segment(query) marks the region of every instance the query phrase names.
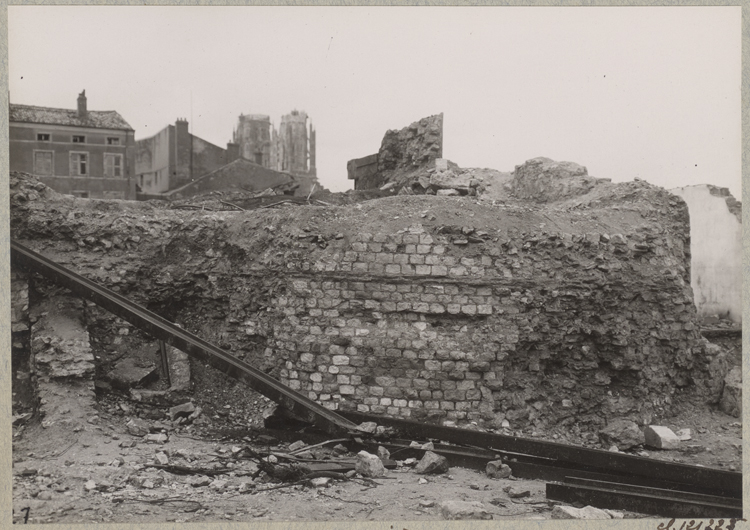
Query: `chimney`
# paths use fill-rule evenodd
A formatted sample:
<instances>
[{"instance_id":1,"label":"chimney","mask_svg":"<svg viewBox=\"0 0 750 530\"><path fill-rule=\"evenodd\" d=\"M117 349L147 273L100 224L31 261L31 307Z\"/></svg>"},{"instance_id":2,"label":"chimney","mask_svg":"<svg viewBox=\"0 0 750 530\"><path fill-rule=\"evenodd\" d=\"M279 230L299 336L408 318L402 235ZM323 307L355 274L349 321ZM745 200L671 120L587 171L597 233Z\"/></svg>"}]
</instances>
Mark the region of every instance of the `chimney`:
<instances>
[{"instance_id":1,"label":"chimney","mask_svg":"<svg viewBox=\"0 0 750 530\"><path fill-rule=\"evenodd\" d=\"M85 93L85 88L79 95L77 101L78 117L81 119L87 119L87 99Z\"/></svg>"},{"instance_id":2,"label":"chimney","mask_svg":"<svg viewBox=\"0 0 750 530\"><path fill-rule=\"evenodd\" d=\"M232 162L240 158L240 151L238 143L228 142L226 150L227 159L227 163Z\"/></svg>"}]
</instances>

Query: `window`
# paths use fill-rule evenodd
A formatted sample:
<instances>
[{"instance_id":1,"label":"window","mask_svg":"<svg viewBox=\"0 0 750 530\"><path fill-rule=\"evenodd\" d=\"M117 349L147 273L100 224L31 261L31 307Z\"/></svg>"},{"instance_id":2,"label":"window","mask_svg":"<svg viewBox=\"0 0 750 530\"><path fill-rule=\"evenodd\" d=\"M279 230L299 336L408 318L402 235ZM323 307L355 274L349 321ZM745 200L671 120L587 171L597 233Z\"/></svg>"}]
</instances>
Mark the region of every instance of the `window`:
<instances>
[{"instance_id":1,"label":"window","mask_svg":"<svg viewBox=\"0 0 750 530\"><path fill-rule=\"evenodd\" d=\"M72 137L72 142L75 143L85 143L85 136L75 135L73 136Z\"/></svg>"},{"instance_id":2,"label":"window","mask_svg":"<svg viewBox=\"0 0 750 530\"><path fill-rule=\"evenodd\" d=\"M44 176L50 176L54 174L53 169L53 151L34 151L34 158L33 163L35 175Z\"/></svg>"},{"instance_id":3,"label":"window","mask_svg":"<svg viewBox=\"0 0 750 530\"><path fill-rule=\"evenodd\" d=\"M88 153L72 152L70 154L70 176L83 176L88 175Z\"/></svg>"},{"instance_id":4,"label":"window","mask_svg":"<svg viewBox=\"0 0 750 530\"><path fill-rule=\"evenodd\" d=\"M123 173L122 170L122 155L118 154L104 153L104 177L121 177Z\"/></svg>"},{"instance_id":5,"label":"window","mask_svg":"<svg viewBox=\"0 0 750 530\"><path fill-rule=\"evenodd\" d=\"M107 144L110 145L120 145L120 138L114 137L108 137L107 140Z\"/></svg>"},{"instance_id":6,"label":"window","mask_svg":"<svg viewBox=\"0 0 750 530\"><path fill-rule=\"evenodd\" d=\"M37 134L37 141L50 141L50 134L46 133L41 133Z\"/></svg>"}]
</instances>

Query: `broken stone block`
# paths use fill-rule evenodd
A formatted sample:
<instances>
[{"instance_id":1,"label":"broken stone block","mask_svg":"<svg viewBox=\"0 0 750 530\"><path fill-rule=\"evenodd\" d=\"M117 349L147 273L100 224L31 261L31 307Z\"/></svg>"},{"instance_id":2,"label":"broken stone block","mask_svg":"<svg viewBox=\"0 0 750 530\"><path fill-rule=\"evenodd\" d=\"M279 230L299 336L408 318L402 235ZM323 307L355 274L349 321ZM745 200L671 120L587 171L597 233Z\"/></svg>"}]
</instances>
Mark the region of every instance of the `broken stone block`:
<instances>
[{"instance_id":1,"label":"broken stone block","mask_svg":"<svg viewBox=\"0 0 750 530\"><path fill-rule=\"evenodd\" d=\"M197 476L190 479L188 483L194 487L203 487L209 485L212 481L212 479L206 476Z\"/></svg>"},{"instance_id":2,"label":"broken stone block","mask_svg":"<svg viewBox=\"0 0 750 530\"><path fill-rule=\"evenodd\" d=\"M331 478L327 477L317 477L319 478L315 478L311 479L311 485L316 488L321 488L328 487L331 481Z\"/></svg>"},{"instance_id":3,"label":"broken stone block","mask_svg":"<svg viewBox=\"0 0 750 530\"><path fill-rule=\"evenodd\" d=\"M365 477L379 477L385 475L385 469L381 460L375 455L373 455L365 451L360 451L357 456L355 467L355 471Z\"/></svg>"},{"instance_id":4,"label":"broken stone block","mask_svg":"<svg viewBox=\"0 0 750 530\"><path fill-rule=\"evenodd\" d=\"M687 441L692 439L691 433L691 429L683 429L679 430L675 433L678 438L682 441Z\"/></svg>"},{"instance_id":5,"label":"broken stone block","mask_svg":"<svg viewBox=\"0 0 750 530\"><path fill-rule=\"evenodd\" d=\"M169 463L169 459L167 455L163 452L158 452L155 456L157 462L162 465L166 465Z\"/></svg>"},{"instance_id":6,"label":"broken stone block","mask_svg":"<svg viewBox=\"0 0 750 530\"><path fill-rule=\"evenodd\" d=\"M419 474L439 474L447 472L449 468L448 463L446 458L431 451L426 451L424 455L415 468L415 472Z\"/></svg>"},{"instance_id":7,"label":"broken stone block","mask_svg":"<svg viewBox=\"0 0 750 530\"><path fill-rule=\"evenodd\" d=\"M376 431L377 425L375 422L363 422L356 428L359 430L366 433L373 433Z\"/></svg>"},{"instance_id":8,"label":"broken stone block","mask_svg":"<svg viewBox=\"0 0 750 530\"><path fill-rule=\"evenodd\" d=\"M510 498L522 498L529 497L531 494L530 490L522 488L508 486L502 489L507 493Z\"/></svg>"},{"instance_id":9,"label":"broken stone block","mask_svg":"<svg viewBox=\"0 0 750 530\"><path fill-rule=\"evenodd\" d=\"M741 367L738 366L731 369L724 379L724 386L721 397L720 404L720 408L724 413L737 418L741 417L742 411L742 374Z\"/></svg>"},{"instance_id":10,"label":"broken stone block","mask_svg":"<svg viewBox=\"0 0 750 530\"><path fill-rule=\"evenodd\" d=\"M509 465L504 464L499 460L493 461L487 463L486 469L486 473L488 477L498 479L508 478L512 474L512 470Z\"/></svg>"},{"instance_id":11,"label":"broken stone block","mask_svg":"<svg viewBox=\"0 0 750 530\"><path fill-rule=\"evenodd\" d=\"M97 486L96 482L92 480L88 480L84 485L84 489L87 491L91 491L95 490Z\"/></svg>"},{"instance_id":12,"label":"broken stone block","mask_svg":"<svg viewBox=\"0 0 750 530\"><path fill-rule=\"evenodd\" d=\"M644 434L635 422L623 419L619 419L611 422L604 428L599 431L599 437L603 445L607 446L616 445L619 450L625 450L643 444L645 440Z\"/></svg>"},{"instance_id":13,"label":"broken stone block","mask_svg":"<svg viewBox=\"0 0 750 530\"><path fill-rule=\"evenodd\" d=\"M457 196L461 194L455 189L450 188L448 189L440 189L436 191L436 195L441 196Z\"/></svg>"},{"instance_id":14,"label":"broken stone block","mask_svg":"<svg viewBox=\"0 0 750 530\"><path fill-rule=\"evenodd\" d=\"M348 451L346 447L341 444L337 444L337 445L333 447L333 451L338 454L346 454Z\"/></svg>"},{"instance_id":15,"label":"broken stone block","mask_svg":"<svg viewBox=\"0 0 750 530\"><path fill-rule=\"evenodd\" d=\"M169 416L172 421L178 418L186 418L190 416L196 409L196 408L192 402L188 402L183 404L170 408L169 412Z\"/></svg>"},{"instance_id":16,"label":"broken stone block","mask_svg":"<svg viewBox=\"0 0 750 530\"><path fill-rule=\"evenodd\" d=\"M421 445L421 449L428 450L434 450L434 443L432 442L428 442Z\"/></svg>"},{"instance_id":17,"label":"broken stone block","mask_svg":"<svg viewBox=\"0 0 750 530\"><path fill-rule=\"evenodd\" d=\"M442 501L439 506L441 515L444 519L451 520L468 520L472 519L487 520L492 519L492 514L488 512L483 504L479 502L451 501Z\"/></svg>"},{"instance_id":18,"label":"broken stone block","mask_svg":"<svg viewBox=\"0 0 750 530\"><path fill-rule=\"evenodd\" d=\"M569 506L558 505L553 508L551 515L551 519L611 519L610 514L603 510L589 506L580 509Z\"/></svg>"},{"instance_id":19,"label":"broken stone block","mask_svg":"<svg viewBox=\"0 0 750 530\"><path fill-rule=\"evenodd\" d=\"M112 371L107 374L107 378L113 387L123 390L128 390L133 387L145 385L158 379L158 372L155 364L150 362L145 362L130 358L126 358L116 364Z\"/></svg>"},{"instance_id":20,"label":"broken stone block","mask_svg":"<svg viewBox=\"0 0 750 530\"><path fill-rule=\"evenodd\" d=\"M383 461L391 459L390 458L390 453L386 448L382 446L378 446L377 452L377 456Z\"/></svg>"},{"instance_id":21,"label":"broken stone block","mask_svg":"<svg viewBox=\"0 0 750 530\"><path fill-rule=\"evenodd\" d=\"M289 451L292 452L299 450L306 446L306 445L303 441L299 440L298 440L289 445Z\"/></svg>"},{"instance_id":22,"label":"broken stone block","mask_svg":"<svg viewBox=\"0 0 750 530\"><path fill-rule=\"evenodd\" d=\"M159 434L151 434L147 435L145 439L147 442L160 443L165 443L168 441L168 437L166 434L162 433L157 433Z\"/></svg>"},{"instance_id":23,"label":"broken stone block","mask_svg":"<svg viewBox=\"0 0 750 530\"><path fill-rule=\"evenodd\" d=\"M143 420L139 418L133 418L127 422L126 426L128 433L134 436L145 436L150 432L149 428L149 424Z\"/></svg>"},{"instance_id":24,"label":"broken stone block","mask_svg":"<svg viewBox=\"0 0 750 530\"><path fill-rule=\"evenodd\" d=\"M649 425L645 431L645 444L650 447L667 450L678 449L680 445L680 441L673 431L667 427L663 426L659 426Z\"/></svg>"}]
</instances>

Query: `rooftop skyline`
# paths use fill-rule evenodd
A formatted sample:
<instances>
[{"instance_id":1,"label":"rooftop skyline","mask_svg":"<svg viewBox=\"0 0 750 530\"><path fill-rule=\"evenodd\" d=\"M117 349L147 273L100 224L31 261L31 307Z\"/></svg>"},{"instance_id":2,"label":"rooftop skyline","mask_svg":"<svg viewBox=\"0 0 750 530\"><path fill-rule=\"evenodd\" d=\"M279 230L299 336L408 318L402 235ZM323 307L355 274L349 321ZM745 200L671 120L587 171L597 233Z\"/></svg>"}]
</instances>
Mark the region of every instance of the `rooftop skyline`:
<instances>
[{"instance_id":1,"label":"rooftop skyline","mask_svg":"<svg viewBox=\"0 0 750 530\"><path fill-rule=\"evenodd\" d=\"M90 110L115 110L135 129L136 139L150 137L180 117L189 120L193 134L224 148L241 114L265 114L276 124L293 109L306 111L317 130L317 165L320 182L333 191L347 190L346 161L376 152L387 129L399 129L423 117L444 112L444 156L463 167L486 167L507 171L538 155L586 165L591 175L623 182L638 177L665 188L706 183L728 188L741 199L740 92L740 7L417 8L413 7L263 7L9 6L9 86L11 103L74 109L77 95L85 88Z\"/></svg>"}]
</instances>

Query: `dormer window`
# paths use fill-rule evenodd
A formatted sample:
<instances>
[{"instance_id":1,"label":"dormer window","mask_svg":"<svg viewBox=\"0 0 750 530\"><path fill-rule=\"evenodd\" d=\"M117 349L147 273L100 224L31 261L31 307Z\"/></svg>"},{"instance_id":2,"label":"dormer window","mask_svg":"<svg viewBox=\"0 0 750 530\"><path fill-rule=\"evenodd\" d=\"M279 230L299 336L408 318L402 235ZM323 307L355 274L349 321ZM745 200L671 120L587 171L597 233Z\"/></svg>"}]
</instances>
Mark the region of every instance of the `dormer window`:
<instances>
[{"instance_id":1,"label":"dormer window","mask_svg":"<svg viewBox=\"0 0 750 530\"><path fill-rule=\"evenodd\" d=\"M74 135L73 137L72 135L72 142L75 143L85 143L85 136Z\"/></svg>"},{"instance_id":2,"label":"dormer window","mask_svg":"<svg viewBox=\"0 0 750 530\"><path fill-rule=\"evenodd\" d=\"M50 134L48 133L38 133L37 136L37 141L50 141Z\"/></svg>"}]
</instances>

